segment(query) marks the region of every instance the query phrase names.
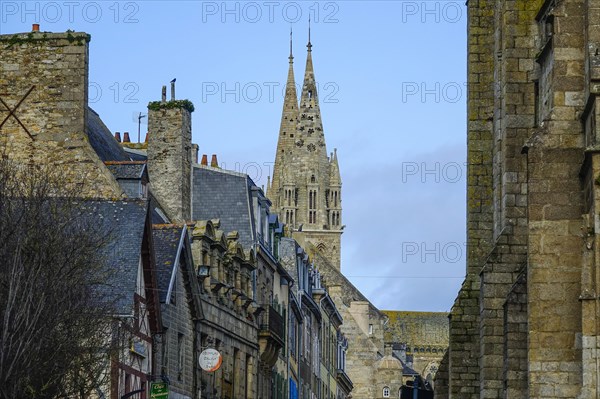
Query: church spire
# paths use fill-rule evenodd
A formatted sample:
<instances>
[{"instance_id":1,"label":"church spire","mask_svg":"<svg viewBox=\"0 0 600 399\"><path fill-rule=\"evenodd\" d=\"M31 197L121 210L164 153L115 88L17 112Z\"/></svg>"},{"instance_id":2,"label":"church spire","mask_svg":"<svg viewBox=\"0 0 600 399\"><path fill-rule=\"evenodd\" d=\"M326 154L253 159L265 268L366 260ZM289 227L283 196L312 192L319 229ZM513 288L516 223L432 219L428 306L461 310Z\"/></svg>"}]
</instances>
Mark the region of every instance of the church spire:
<instances>
[{"instance_id":1,"label":"church spire","mask_svg":"<svg viewBox=\"0 0 600 399\"><path fill-rule=\"evenodd\" d=\"M293 65L292 34L292 29L290 29L290 44L289 65L282 115L280 127L274 167L272 179L271 190L276 194L282 186L282 179L285 163L283 158L287 155L289 156L294 146L294 135L298 121L298 100L294 75Z\"/></svg>"},{"instance_id":2,"label":"church spire","mask_svg":"<svg viewBox=\"0 0 600 399\"><path fill-rule=\"evenodd\" d=\"M302 137L304 145L303 150L308 152L311 163L321 169L325 168L328 161L321 118L321 114L319 105L317 88L312 59L312 46L310 36L310 23L309 26L309 40L307 46L307 57L303 85L300 102L300 118L298 127L299 133Z\"/></svg>"},{"instance_id":3,"label":"church spire","mask_svg":"<svg viewBox=\"0 0 600 399\"><path fill-rule=\"evenodd\" d=\"M309 25L306 66L300 101L299 105L297 100L292 64L293 57L290 50L290 62L272 182L268 195L273 204L272 211L278 213L282 221L290 227L294 238L306 248L315 247L338 269L340 268L340 254L342 229L341 180L336 151L328 158L318 98L317 85L313 68L311 34Z\"/></svg>"}]
</instances>

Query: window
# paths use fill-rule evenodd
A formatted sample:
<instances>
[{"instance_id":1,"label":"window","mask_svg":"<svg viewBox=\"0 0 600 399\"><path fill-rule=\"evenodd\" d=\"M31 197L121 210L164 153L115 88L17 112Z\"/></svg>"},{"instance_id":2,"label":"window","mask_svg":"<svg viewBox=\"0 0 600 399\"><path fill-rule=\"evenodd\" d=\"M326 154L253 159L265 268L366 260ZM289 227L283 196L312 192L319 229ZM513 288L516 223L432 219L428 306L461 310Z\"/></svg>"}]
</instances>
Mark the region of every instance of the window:
<instances>
[{"instance_id":1,"label":"window","mask_svg":"<svg viewBox=\"0 0 600 399\"><path fill-rule=\"evenodd\" d=\"M385 398L389 398L390 396L390 388L386 386L386 387L383 388L383 397Z\"/></svg>"},{"instance_id":2,"label":"window","mask_svg":"<svg viewBox=\"0 0 600 399\"><path fill-rule=\"evenodd\" d=\"M317 199L317 191L315 190L310 190L309 193L309 223L313 224L316 223L316 219Z\"/></svg>"},{"instance_id":3,"label":"window","mask_svg":"<svg viewBox=\"0 0 600 399\"><path fill-rule=\"evenodd\" d=\"M295 316L292 312L290 312L291 318L290 316L289 337L290 353L293 358L296 359L297 347L297 325L296 321Z\"/></svg>"},{"instance_id":4,"label":"window","mask_svg":"<svg viewBox=\"0 0 600 399\"><path fill-rule=\"evenodd\" d=\"M369 324L368 329L368 334L371 335L373 334L373 324Z\"/></svg>"}]
</instances>

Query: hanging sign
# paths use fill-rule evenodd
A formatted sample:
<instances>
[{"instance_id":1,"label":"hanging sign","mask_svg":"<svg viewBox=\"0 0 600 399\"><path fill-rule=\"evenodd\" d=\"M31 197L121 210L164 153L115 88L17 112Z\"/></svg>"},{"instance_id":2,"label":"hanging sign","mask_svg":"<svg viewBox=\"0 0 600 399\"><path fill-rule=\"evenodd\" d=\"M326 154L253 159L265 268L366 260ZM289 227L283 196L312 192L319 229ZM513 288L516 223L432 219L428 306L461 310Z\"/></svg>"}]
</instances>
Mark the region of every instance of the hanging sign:
<instances>
[{"instance_id":1,"label":"hanging sign","mask_svg":"<svg viewBox=\"0 0 600 399\"><path fill-rule=\"evenodd\" d=\"M199 359L199 364L202 369L208 372L213 372L219 369L222 362L222 358L221 353L214 349L210 348L205 350L200 354Z\"/></svg>"}]
</instances>

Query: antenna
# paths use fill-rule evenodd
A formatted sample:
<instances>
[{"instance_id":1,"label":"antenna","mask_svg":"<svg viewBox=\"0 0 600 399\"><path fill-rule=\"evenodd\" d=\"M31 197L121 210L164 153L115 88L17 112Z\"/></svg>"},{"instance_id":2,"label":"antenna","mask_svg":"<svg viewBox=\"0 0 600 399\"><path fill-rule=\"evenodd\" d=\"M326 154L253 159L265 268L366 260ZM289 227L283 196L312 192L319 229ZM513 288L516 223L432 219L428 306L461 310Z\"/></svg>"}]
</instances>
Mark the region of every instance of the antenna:
<instances>
[{"instance_id":1,"label":"antenna","mask_svg":"<svg viewBox=\"0 0 600 399\"><path fill-rule=\"evenodd\" d=\"M138 143L142 142L141 141L140 132L141 134L141 120L147 116L148 115L143 115L142 112L140 112L137 118L138 120Z\"/></svg>"}]
</instances>

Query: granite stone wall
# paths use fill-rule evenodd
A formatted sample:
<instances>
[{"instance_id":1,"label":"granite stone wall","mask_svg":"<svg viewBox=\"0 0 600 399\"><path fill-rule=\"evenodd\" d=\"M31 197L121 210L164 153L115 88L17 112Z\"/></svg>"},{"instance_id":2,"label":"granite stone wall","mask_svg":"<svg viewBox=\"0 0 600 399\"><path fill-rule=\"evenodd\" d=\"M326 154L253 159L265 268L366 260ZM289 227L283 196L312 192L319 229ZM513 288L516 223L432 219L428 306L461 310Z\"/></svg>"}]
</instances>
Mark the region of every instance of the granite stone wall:
<instances>
[{"instance_id":1,"label":"granite stone wall","mask_svg":"<svg viewBox=\"0 0 600 399\"><path fill-rule=\"evenodd\" d=\"M91 37L85 33L72 32L62 33L32 32L12 35L0 35L0 123L0 152L20 164L46 165L60 177L67 189L73 191L82 197L107 198L120 198L123 194L117 182L98 157L89 143L86 127L88 108L88 74L89 64L88 43Z\"/></svg>"}]
</instances>

